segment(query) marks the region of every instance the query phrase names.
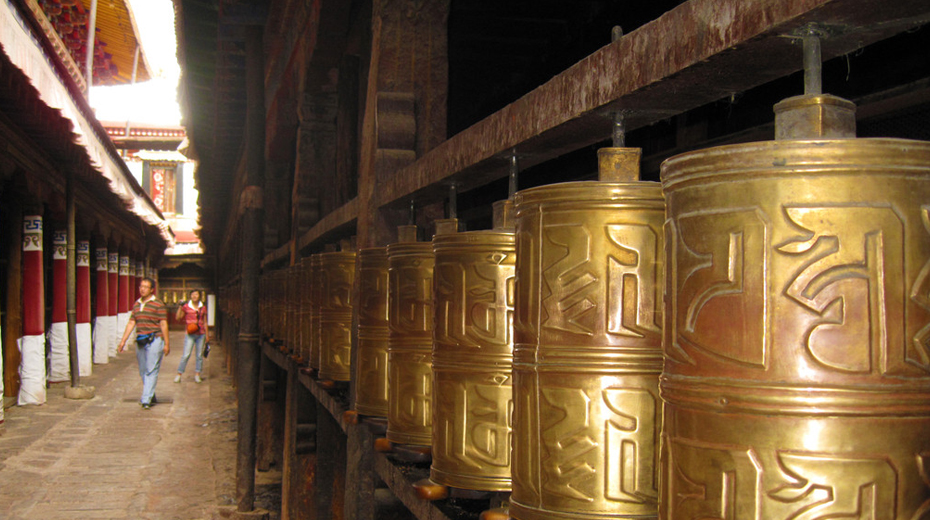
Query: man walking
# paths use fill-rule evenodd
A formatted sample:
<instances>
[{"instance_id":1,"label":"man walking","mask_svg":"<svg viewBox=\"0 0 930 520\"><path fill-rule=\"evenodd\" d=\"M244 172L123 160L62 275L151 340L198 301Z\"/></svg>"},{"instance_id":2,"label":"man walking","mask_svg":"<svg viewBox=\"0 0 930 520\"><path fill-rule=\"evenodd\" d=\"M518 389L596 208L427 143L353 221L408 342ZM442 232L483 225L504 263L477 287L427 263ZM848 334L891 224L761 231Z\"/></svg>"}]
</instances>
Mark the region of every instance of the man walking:
<instances>
[{"instance_id":1,"label":"man walking","mask_svg":"<svg viewBox=\"0 0 930 520\"><path fill-rule=\"evenodd\" d=\"M155 390L162 357L170 352L167 316L167 311L164 303L155 297L155 281L145 276L139 283L140 298L135 302L127 325L118 347L118 352L122 352L133 328L137 328L137 360L143 385L140 403L143 409L148 410L155 401Z\"/></svg>"}]
</instances>

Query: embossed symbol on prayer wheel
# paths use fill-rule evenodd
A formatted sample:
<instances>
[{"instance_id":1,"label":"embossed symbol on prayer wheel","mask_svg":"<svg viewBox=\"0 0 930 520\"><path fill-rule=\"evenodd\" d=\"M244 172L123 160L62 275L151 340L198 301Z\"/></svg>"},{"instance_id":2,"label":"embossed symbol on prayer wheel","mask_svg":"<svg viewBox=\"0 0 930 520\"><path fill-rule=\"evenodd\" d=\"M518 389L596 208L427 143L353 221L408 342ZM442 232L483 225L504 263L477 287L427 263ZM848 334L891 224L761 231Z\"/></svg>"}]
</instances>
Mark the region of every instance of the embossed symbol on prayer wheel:
<instances>
[{"instance_id":1,"label":"embossed symbol on prayer wheel","mask_svg":"<svg viewBox=\"0 0 930 520\"><path fill-rule=\"evenodd\" d=\"M431 242L401 242L387 246L389 265L389 405L387 439L394 443L430 446L431 442L432 412L432 376L431 369L433 316L432 283L434 264L434 256Z\"/></svg>"},{"instance_id":2,"label":"embossed symbol on prayer wheel","mask_svg":"<svg viewBox=\"0 0 930 520\"><path fill-rule=\"evenodd\" d=\"M662 458L661 519L927 518L930 503L930 204L930 143L892 139L815 139L774 141L717 147L676 156L662 164L663 185L668 205L667 238L668 279L665 369L660 386L665 405Z\"/></svg>"},{"instance_id":3,"label":"embossed symbol on prayer wheel","mask_svg":"<svg viewBox=\"0 0 930 520\"><path fill-rule=\"evenodd\" d=\"M388 417L388 343L389 339L388 314L388 260L386 248L362 248L358 253L357 279L358 285L358 347L356 373L356 409L359 414L382 417Z\"/></svg>"},{"instance_id":4,"label":"embossed symbol on prayer wheel","mask_svg":"<svg viewBox=\"0 0 930 520\"><path fill-rule=\"evenodd\" d=\"M310 357L309 366L313 369L320 370L321 340L321 316L320 312L321 308L322 293L321 286L321 254L314 254L310 256L311 282L310 329Z\"/></svg>"},{"instance_id":5,"label":"embossed symbol on prayer wheel","mask_svg":"<svg viewBox=\"0 0 930 520\"><path fill-rule=\"evenodd\" d=\"M657 513L658 482L657 449L661 405L658 393L658 377L662 367L661 343L664 203L658 183L632 182L577 182L538 187L516 193L517 275L514 329L514 425L512 517L522 520L553 519L654 518Z\"/></svg>"},{"instance_id":6,"label":"embossed symbol on prayer wheel","mask_svg":"<svg viewBox=\"0 0 930 520\"><path fill-rule=\"evenodd\" d=\"M478 231L435 237L434 242L435 260L434 283L435 310L433 363L434 411L431 478L434 482L460 488L495 491L510 491L511 485L512 340L512 332L515 262L516 257L514 232L496 231Z\"/></svg>"},{"instance_id":7,"label":"embossed symbol on prayer wheel","mask_svg":"<svg viewBox=\"0 0 930 520\"><path fill-rule=\"evenodd\" d=\"M353 300L352 295L356 269L356 252L328 252L321 255L320 278L321 282L320 319L320 340L321 346L319 378L337 381L349 381L351 376L350 361Z\"/></svg>"}]
</instances>

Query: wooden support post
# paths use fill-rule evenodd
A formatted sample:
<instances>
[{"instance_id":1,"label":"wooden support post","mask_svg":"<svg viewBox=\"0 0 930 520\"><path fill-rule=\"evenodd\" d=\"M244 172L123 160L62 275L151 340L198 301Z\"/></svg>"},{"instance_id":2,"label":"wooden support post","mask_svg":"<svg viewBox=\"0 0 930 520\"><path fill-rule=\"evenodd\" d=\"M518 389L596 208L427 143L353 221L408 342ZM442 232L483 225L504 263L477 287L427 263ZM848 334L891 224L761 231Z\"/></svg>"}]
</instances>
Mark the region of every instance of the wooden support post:
<instances>
[{"instance_id":1,"label":"wooden support post","mask_svg":"<svg viewBox=\"0 0 930 520\"><path fill-rule=\"evenodd\" d=\"M241 318L238 342L238 417L237 476L236 499L238 512L251 512L254 506L256 419L260 356L258 317L258 280L262 250L261 238L264 217L262 189L264 174L264 150L265 134L262 26L249 26L245 28L247 72L246 173L245 187L240 195L240 209L242 225Z\"/></svg>"},{"instance_id":2,"label":"wooden support post","mask_svg":"<svg viewBox=\"0 0 930 520\"><path fill-rule=\"evenodd\" d=\"M260 363L260 373L258 394L256 453L256 470L261 471L268 471L277 461L274 445L274 436L280 432L280 428L275 428L275 415L274 411L277 401L276 395L281 391L278 384L280 368L266 356L262 355Z\"/></svg>"},{"instance_id":3,"label":"wooden support post","mask_svg":"<svg viewBox=\"0 0 930 520\"><path fill-rule=\"evenodd\" d=\"M363 422L348 425L347 436L345 520L377 520L377 512L375 492L378 479L374 467L374 437L368 425Z\"/></svg>"},{"instance_id":4,"label":"wooden support post","mask_svg":"<svg viewBox=\"0 0 930 520\"><path fill-rule=\"evenodd\" d=\"M392 238L395 226L403 222L390 219L379 211L380 200L375 187L392 177L394 173L446 139L446 104L448 85L447 29L450 0L424 0L416 5L416 16L412 16L404 3L378 2L373 5L371 56L366 94L365 112L360 143L358 241L359 247L385 245Z\"/></svg>"}]
</instances>

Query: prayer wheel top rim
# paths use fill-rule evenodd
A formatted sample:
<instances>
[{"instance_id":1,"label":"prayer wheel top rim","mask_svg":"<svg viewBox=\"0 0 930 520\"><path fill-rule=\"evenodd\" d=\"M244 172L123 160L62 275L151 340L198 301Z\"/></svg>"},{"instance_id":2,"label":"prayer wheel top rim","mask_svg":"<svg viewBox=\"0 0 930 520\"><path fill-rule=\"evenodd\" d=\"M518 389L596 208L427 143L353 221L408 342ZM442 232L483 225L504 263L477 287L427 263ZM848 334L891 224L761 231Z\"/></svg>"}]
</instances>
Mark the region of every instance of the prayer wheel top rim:
<instances>
[{"instance_id":1,"label":"prayer wheel top rim","mask_svg":"<svg viewBox=\"0 0 930 520\"><path fill-rule=\"evenodd\" d=\"M321 253L321 263L328 264L335 264L347 262L354 262L356 258L356 251L349 251L347 252L335 252Z\"/></svg>"},{"instance_id":2,"label":"prayer wheel top rim","mask_svg":"<svg viewBox=\"0 0 930 520\"><path fill-rule=\"evenodd\" d=\"M663 187L667 190L683 183L700 182L704 179L713 178L715 182L727 180L743 181L768 176L801 173L808 175L824 174L835 175L842 172L867 172L871 175L884 173L899 175L904 171L930 170L930 142L895 138L857 138L852 139L796 140L767 141L720 146L685 153L668 158L662 163L660 175Z\"/></svg>"},{"instance_id":3,"label":"prayer wheel top rim","mask_svg":"<svg viewBox=\"0 0 930 520\"><path fill-rule=\"evenodd\" d=\"M368 248L362 248L357 251L358 258L364 258L374 260L383 258L385 261L387 258L387 252L386 247L372 247Z\"/></svg>"},{"instance_id":4,"label":"prayer wheel top rim","mask_svg":"<svg viewBox=\"0 0 930 520\"><path fill-rule=\"evenodd\" d=\"M434 238L433 243L435 251L439 252L447 249L456 249L463 246L496 247L503 247L512 249L515 245L515 235L513 231L493 230L479 230L438 236Z\"/></svg>"},{"instance_id":5,"label":"prayer wheel top rim","mask_svg":"<svg viewBox=\"0 0 930 520\"><path fill-rule=\"evenodd\" d=\"M433 242L400 242L388 245L386 249L389 257L395 257L399 255L425 255L432 256L433 252Z\"/></svg>"},{"instance_id":6,"label":"prayer wheel top rim","mask_svg":"<svg viewBox=\"0 0 930 520\"><path fill-rule=\"evenodd\" d=\"M514 201L517 214L523 208L541 203L614 202L654 202L660 205L664 204L660 184L652 181L618 182L584 181L551 184L522 190L515 194Z\"/></svg>"}]
</instances>

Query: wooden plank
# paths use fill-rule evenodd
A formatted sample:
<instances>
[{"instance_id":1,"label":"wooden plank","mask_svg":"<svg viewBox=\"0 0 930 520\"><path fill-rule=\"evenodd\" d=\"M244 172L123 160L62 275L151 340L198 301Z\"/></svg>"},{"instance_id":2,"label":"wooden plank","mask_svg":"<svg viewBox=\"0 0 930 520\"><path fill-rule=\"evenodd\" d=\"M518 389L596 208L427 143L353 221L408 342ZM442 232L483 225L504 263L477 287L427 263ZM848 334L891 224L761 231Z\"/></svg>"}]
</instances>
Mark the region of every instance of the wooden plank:
<instances>
[{"instance_id":1,"label":"wooden plank","mask_svg":"<svg viewBox=\"0 0 930 520\"><path fill-rule=\"evenodd\" d=\"M464 191L507 175L507 156L515 146L521 157L521 167L529 167L609 138L613 111L628 111L626 126L629 131L798 71L802 65L800 45L791 36L812 22L823 25L830 34L823 42L824 59L839 56L930 21L930 4L924 0L903 0L878 7L874 0L794 0L777 2L760 0L691 0L599 50L526 95L431 150L414 163L396 172L372 191L378 207L406 205L410 198L439 200L446 194L442 182L457 181Z\"/></svg>"},{"instance_id":2,"label":"wooden plank","mask_svg":"<svg viewBox=\"0 0 930 520\"><path fill-rule=\"evenodd\" d=\"M340 233L347 233L351 234L356 221L358 217L358 199L354 198L342 206L325 216L318 222L306 233L300 237L297 247L298 251L302 250L315 242L323 240Z\"/></svg>"},{"instance_id":3,"label":"wooden plank","mask_svg":"<svg viewBox=\"0 0 930 520\"><path fill-rule=\"evenodd\" d=\"M347 432L347 425L343 415L348 409L347 405L336 399L325 390L318 384L317 380L302 372L299 376L299 380L302 385L309 390L323 408L325 408L336 422L343 432Z\"/></svg>"},{"instance_id":4,"label":"wooden plank","mask_svg":"<svg viewBox=\"0 0 930 520\"><path fill-rule=\"evenodd\" d=\"M411 472L409 467L405 473L399 466L395 466L382 452L375 455L374 466L376 471L383 481L404 505L412 513L420 520L452 520L438 508L436 503L422 500L418 498L412 484L418 479L428 474L428 470L415 471ZM414 475L413 480L407 475Z\"/></svg>"}]
</instances>

